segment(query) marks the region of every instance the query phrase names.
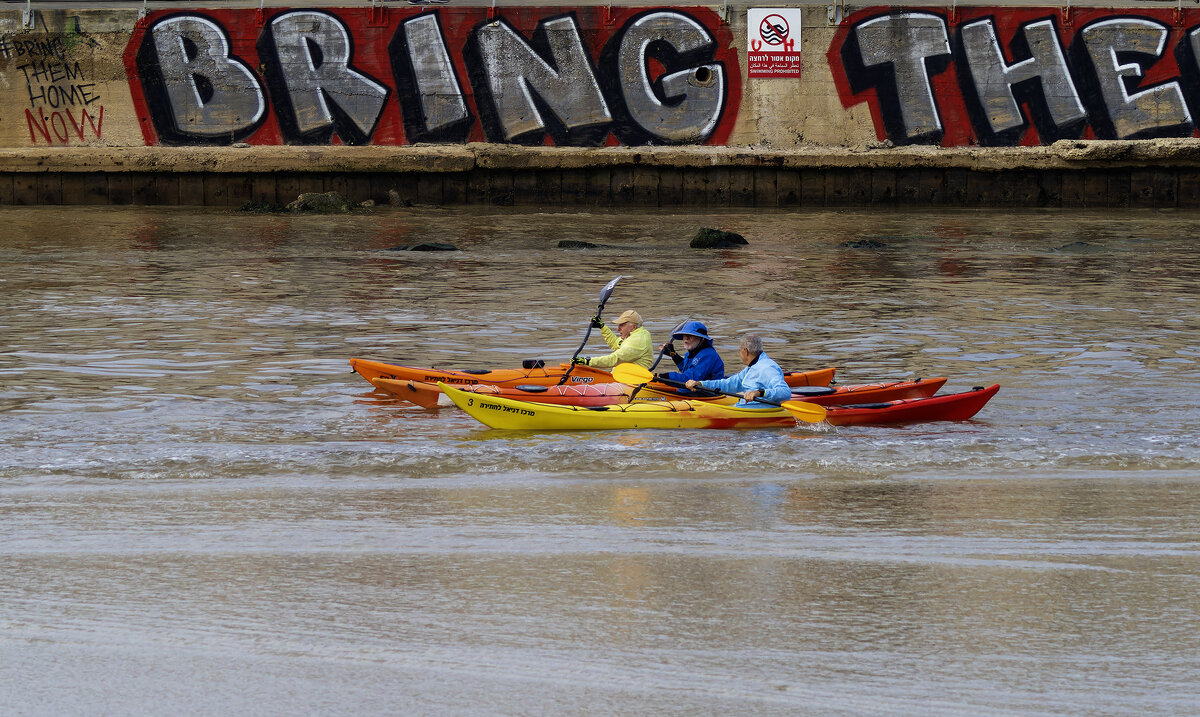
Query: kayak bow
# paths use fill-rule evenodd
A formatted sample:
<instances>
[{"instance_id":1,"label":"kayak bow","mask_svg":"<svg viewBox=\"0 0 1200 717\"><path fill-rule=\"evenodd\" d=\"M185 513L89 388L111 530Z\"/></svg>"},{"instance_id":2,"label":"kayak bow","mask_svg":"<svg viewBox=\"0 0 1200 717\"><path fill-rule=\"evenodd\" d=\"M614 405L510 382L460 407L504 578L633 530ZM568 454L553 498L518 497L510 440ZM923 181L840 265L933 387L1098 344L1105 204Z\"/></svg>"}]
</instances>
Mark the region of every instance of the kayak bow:
<instances>
[{"instance_id":1,"label":"kayak bow","mask_svg":"<svg viewBox=\"0 0 1200 717\"><path fill-rule=\"evenodd\" d=\"M958 421L971 419L1000 389L999 384L984 388L977 388L971 391L923 398L902 399L888 402L828 407L827 420L834 426L877 424L891 424L942 421Z\"/></svg>"}]
</instances>

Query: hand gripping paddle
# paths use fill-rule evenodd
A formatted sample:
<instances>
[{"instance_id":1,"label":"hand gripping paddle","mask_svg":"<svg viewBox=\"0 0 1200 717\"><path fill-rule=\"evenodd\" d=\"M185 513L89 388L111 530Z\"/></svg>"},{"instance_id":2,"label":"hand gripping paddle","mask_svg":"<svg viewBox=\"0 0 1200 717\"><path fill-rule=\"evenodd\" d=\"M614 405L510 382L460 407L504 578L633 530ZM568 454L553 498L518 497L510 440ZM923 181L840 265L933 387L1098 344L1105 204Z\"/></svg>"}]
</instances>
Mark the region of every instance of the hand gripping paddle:
<instances>
[{"instance_id":1,"label":"hand gripping paddle","mask_svg":"<svg viewBox=\"0 0 1200 717\"><path fill-rule=\"evenodd\" d=\"M650 371L635 364L623 363L613 368L612 375L616 381L631 385L636 385L651 382L657 382L680 388L686 388L686 383L656 378ZM809 423L816 423L824 420L827 412L823 406L803 401L790 400L779 403L764 400L760 398L756 402L782 407L790 413L798 420ZM717 391L706 388L702 390L712 391L737 398L743 398L737 394Z\"/></svg>"},{"instance_id":2,"label":"hand gripping paddle","mask_svg":"<svg viewBox=\"0 0 1200 717\"><path fill-rule=\"evenodd\" d=\"M675 327L668 336L667 343L673 342L673 335L681 329L690 319L685 319ZM665 354L665 350L662 350L650 368L651 373L658 366Z\"/></svg>"}]
</instances>

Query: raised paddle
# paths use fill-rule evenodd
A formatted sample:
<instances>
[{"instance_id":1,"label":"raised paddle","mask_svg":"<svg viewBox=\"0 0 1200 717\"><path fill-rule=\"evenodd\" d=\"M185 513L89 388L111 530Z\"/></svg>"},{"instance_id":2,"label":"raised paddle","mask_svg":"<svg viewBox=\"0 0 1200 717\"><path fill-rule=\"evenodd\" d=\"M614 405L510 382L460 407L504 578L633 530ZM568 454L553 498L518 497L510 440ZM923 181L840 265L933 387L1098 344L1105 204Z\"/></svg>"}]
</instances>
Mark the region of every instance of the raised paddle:
<instances>
[{"instance_id":1,"label":"raised paddle","mask_svg":"<svg viewBox=\"0 0 1200 717\"><path fill-rule=\"evenodd\" d=\"M658 382L670 386L686 388L685 383L655 377L650 371L635 364L623 363L613 367L612 374L616 381L631 385L636 385L651 382ZM794 416L798 420L810 423L816 423L824 420L827 412L823 406L803 401L790 400L779 403L764 400L760 398L756 402L782 407ZM739 398L743 398L737 394L701 387L703 390Z\"/></svg>"},{"instance_id":2,"label":"raised paddle","mask_svg":"<svg viewBox=\"0 0 1200 717\"><path fill-rule=\"evenodd\" d=\"M572 357L571 363L567 370L559 380L557 385L561 385L565 383L573 370L575 365L575 360L586 345L592 329L592 325L589 319L587 330L583 341ZM608 299L622 275L619 275L607 284L602 291L596 315L600 316Z\"/></svg>"}]
</instances>

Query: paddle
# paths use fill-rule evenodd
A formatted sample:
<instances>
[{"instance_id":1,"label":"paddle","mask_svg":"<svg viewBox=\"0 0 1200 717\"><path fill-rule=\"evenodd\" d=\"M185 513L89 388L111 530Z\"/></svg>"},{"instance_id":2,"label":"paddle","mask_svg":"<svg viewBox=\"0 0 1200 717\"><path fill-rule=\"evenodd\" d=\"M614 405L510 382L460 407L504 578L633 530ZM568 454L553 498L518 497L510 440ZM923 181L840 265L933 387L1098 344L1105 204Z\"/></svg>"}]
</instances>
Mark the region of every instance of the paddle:
<instances>
[{"instance_id":1,"label":"paddle","mask_svg":"<svg viewBox=\"0 0 1200 717\"><path fill-rule=\"evenodd\" d=\"M672 330L668 336L668 340L667 343L671 343L673 339L673 335L683 327L690 319L685 319ZM659 352L658 356L649 369L652 373L661 361L665 354L665 348Z\"/></svg>"},{"instance_id":2,"label":"paddle","mask_svg":"<svg viewBox=\"0 0 1200 717\"><path fill-rule=\"evenodd\" d=\"M560 380L557 385L561 385L565 383L573 370L575 365L574 361L579 355L585 346L590 336L592 325L590 320L583 341L572 357L571 364ZM599 316L602 312L605 305L615 286L623 276L619 275L607 284L602 291L596 315Z\"/></svg>"},{"instance_id":3,"label":"paddle","mask_svg":"<svg viewBox=\"0 0 1200 717\"><path fill-rule=\"evenodd\" d=\"M635 364L623 363L613 368L612 375L618 382L633 385L656 381L671 386L686 388L686 383L656 378L650 371ZM755 401L784 408L798 420L810 423L816 423L825 419L827 411L823 406L802 401L789 400L782 403L776 403L759 398ZM705 390L729 396L741 398L738 394L723 392L701 387Z\"/></svg>"},{"instance_id":4,"label":"paddle","mask_svg":"<svg viewBox=\"0 0 1200 717\"><path fill-rule=\"evenodd\" d=\"M832 395L836 393L836 389L830 386L802 386L792 388L791 392L794 396L809 397Z\"/></svg>"}]
</instances>

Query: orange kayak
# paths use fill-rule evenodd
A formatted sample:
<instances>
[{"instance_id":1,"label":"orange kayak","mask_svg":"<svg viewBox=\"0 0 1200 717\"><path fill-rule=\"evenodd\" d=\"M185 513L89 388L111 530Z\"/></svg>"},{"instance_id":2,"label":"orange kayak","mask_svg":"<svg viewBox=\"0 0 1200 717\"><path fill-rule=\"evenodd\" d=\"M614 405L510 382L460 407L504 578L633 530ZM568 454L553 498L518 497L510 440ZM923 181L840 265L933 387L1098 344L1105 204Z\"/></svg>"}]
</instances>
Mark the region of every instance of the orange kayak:
<instances>
[{"instance_id":1,"label":"orange kayak","mask_svg":"<svg viewBox=\"0 0 1200 717\"><path fill-rule=\"evenodd\" d=\"M419 381L429 383L443 382L449 385L464 386L480 384L507 385L527 384L536 385L557 385L571 364L561 364L557 366L541 366L534 368L487 370L446 370L404 366L355 358L350 360L351 368L369 381L376 378ZM578 364L571 373L566 383L577 384L606 383L612 382L611 374L607 371Z\"/></svg>"},{"instance_id":2,"label":"orange kayak","mask_svg":"<svg viewBox=\"0 0 1200 717\"><path fill-rule=\"evenodd\" d=\"M435 384L439 382L459 387L483 384L511 387L519 385L537 385L556 386L572 365L564 363L554 366L546 365L533 368L486 370L445 370L397 365L357 358L350 360L351 368L369 382L379 378L403 381L415 381ZM806 372L785 372L785 378L790 386L828 386L834 377L835 368L827 368ZM582 385L614 382L609 371L580 364L575 366L564 385Z\"/></svg>"},{"instance_id":3,"label":"orange kayak","mask_svg":"<svg viewBox=\"0 0 1200 717\"><path fill-rule=\"evenodd\" d=\"M624 384L609 382L608 383L551 385L525 384L509 387L486 384L478 384L458 387L463 391L476 394L542 403L562 405L592 406L611 405L629 402L633 388ZM436 384L420 381L375 378L370 381L378 389L426 408L454 405Z\"/></svg>"},{"instance_id":4,"label":"orange kayak","mask_svg":"<svg viewBox=\"0 0 1200 717\"><path fill-rule=\"evenodd\" d=\"M706 397L691 395L685 397L666 387L644 386L635 392L633 387L619 383L588 384L551 386L529 384L506 387L484 384L460 387L463 391L496 397L559 405L572 405L585 407L640 402L687 399L732 405L737 399L725 396ZM797 387L792 394L798 399L823 404L868 403L933 395L948 379L938 378L831 387ZM426 408L452 405L436 384L418 381L375 378L370 382L381 390ZM811 395L819 390L821 395Z\"/></svg>"},{"instance_id":5,"label":"orange kayak","mask_svg":"<svg viewBox=\"0 0 1200 717\"><path fill-rule=\"evenodd\" d=\"M829 386L833 380L836 368L832 368L819 369L808 371L785 371L784 375L787 385L793 388L807 386Z\"/></svg>"}]
</instances>

